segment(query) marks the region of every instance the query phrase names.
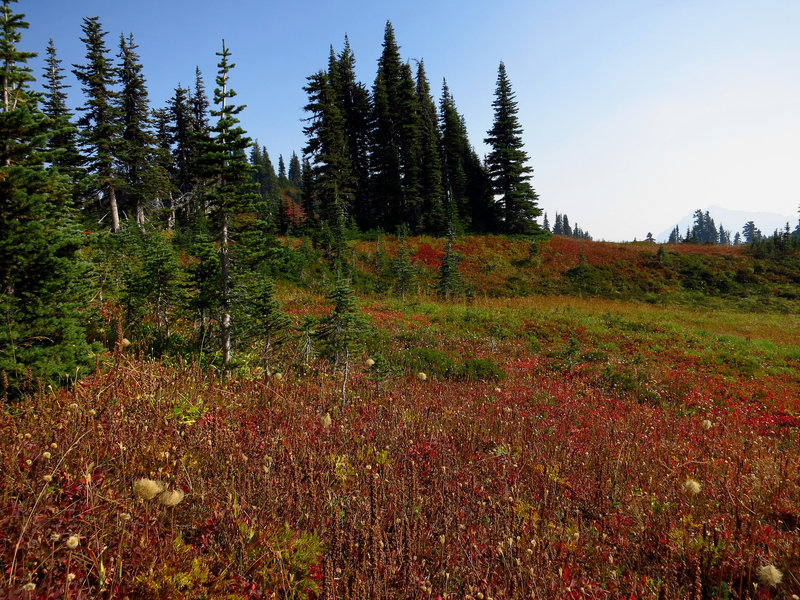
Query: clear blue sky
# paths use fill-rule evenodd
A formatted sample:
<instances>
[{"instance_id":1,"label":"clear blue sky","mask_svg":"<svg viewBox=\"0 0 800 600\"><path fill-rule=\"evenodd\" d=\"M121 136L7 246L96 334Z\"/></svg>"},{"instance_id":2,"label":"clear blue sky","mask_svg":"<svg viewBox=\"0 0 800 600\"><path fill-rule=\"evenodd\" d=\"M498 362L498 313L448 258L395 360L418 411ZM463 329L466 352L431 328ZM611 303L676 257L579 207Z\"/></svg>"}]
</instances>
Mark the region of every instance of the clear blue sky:
<instances>
[{"instance_id":1,"label":"clear blue sky","mask_svg":"<svg viewBox=\"0 0 800 600\"><path fill-rule=\"evenodd\" d=\"M277 167L278 154L301 153L305 77L326 67L330 44L340 51L346 33L356 56L358 77L371 88L386 21L391 20L404 59L423 59L437 100L445 77L459 109L465 116L471 141L481 156L487 152L482 140L492 121L491 106L499 61L504 61L519 104L519 114L541 206L552 218L558 210L599 239L627 240L668 229L693 209L715 205L731 209L771 211L791 216L795 225L800 195L800 7L798 0L518 0L408 0L390 3L371 0L310 1L202 0L20 0L15 9L26 14L31 27L23 36L23 48L41 52L33 65L38 78L48 38L52 36L64 67L85 60L79 32L83 16L99 16L115 55L120 34L133 33L141 55L153 107L163 106L177 84L192 85L196 65L202 70L209 92L213 91L218 51L224 37L237 66L230 81L245 109L240 118L249 135L265 145ZM77 85L70 90L72 104L83 102ZM727 228L738 229L741 223L724 223Z\"/></svg>"}]
</instances>

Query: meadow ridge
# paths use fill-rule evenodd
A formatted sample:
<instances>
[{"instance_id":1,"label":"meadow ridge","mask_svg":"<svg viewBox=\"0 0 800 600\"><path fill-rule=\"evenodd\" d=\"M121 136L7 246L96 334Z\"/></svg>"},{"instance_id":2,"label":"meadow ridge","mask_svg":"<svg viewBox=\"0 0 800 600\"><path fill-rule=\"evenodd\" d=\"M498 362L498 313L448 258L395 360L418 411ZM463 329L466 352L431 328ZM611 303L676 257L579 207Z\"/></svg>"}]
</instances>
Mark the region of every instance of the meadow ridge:
<instances>
[{"instance_id":1,"label":"meadow ridge","mask_svg":"<svg viewBox=\"0 0 800 600\"><path fill-rule=\"evenodd\" d=\"M530 243L467 238L459 248L477 264L496 263L492 271L473 270L466 258L460 275L474 287L471 297L410 296L404 301L375 292L362 292L357 303L370 331L346 375L319 359L306 360L301 343L286 344L276 357L272 376L266 378L257 360L242 360L230 377L187 358L148 360L136 344L98 355L98 370L66 390L35 390L20 403L7 405L2 422L0 553L8 597L209 598L791 598L800 592L800 351L797 313L776 312L791 303L779 281L758 288L784 293L760 312L743 312L743 298L707 295L712 311L677 303L556 295L489 297L479 275L494 276L511 260L528 260ZM325 298L286 283L277 295L294 323L328 310ZM372 241L356 244L365 288L379 283ZM539 247L540 269L546 272L568 252L560 239ZM595 265L605 258L607 245L584 243L572 259ZM731 255L747 270L756 259L726 250L700 265L708 270ZM642 266L658 251L631 244L626 247ZM551 287L572 285L566 263ZM412 247L438 249L430 241L413 239ZM687 259L675 248L672 264ZM636 270L635 282L653 276ZM614 268L626 270L623 253ZM424 270L424 249L415 264Z\"/></svg>"}]
</instances>

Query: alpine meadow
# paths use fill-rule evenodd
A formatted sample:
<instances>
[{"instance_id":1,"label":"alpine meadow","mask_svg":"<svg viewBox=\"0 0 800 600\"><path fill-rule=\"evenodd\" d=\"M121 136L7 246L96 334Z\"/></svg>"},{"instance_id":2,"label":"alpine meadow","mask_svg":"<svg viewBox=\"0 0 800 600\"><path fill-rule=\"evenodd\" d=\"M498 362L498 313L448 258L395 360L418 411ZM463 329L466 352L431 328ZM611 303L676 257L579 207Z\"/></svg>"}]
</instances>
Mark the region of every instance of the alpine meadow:
<instances>
[{"instance_id":1,"label":"alpine meadow","mask_svg":"<svg viewBox=\"0 0 800 600\"><path fill-rule=\"evenodd\" d=\"M372 82L360 82L350 38L320 58L321 69L305 77L301 149L277 157L244 130L248 107L237 97L237 40L220 40L211 78L196 69L162 106L153 106L135 34L112 39L96 15L81 20L81 56L63 60L53 39L41 51L44 69L30 67L37 54L25 50L25 1L3 0L0 15L0 394L0 597L24 600L67 598L406 600L616 599L689 600L798 599L800 585L800 222L766 233L752 220L728 230L703 208L661 243L651 234L626 242L597 241L564 209L546 215L534 183L535 158L524 145L524 120L510 62L497 62L487 131L469 131L450 82L430 84L425 61L403 57L393 24L387 20Z\"/></svg>"}]
</instances>

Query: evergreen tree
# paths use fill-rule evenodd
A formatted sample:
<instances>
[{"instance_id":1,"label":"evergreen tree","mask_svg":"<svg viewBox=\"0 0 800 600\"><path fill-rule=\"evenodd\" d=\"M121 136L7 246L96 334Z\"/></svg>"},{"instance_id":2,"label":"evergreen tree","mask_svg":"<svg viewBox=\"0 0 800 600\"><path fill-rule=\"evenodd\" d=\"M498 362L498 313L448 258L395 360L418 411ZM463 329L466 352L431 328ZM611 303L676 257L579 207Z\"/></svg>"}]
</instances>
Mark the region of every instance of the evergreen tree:
<instances>
[{"instance_id":1,"label":"evergreen tree","mask_svg":"<svg viewBox=\"0 0 800 600\"><path fill-rule=\"evenodd\" d=\"M366 230L374 225L372 209L369 194L369 177L370 173L369 160L369 123L371 107L369 93L366 87L355 78L355 57L350 47L349 40L346 35L344 46L330 74L336 74L331 78L343 119L345 143L350 164L349 168L354 179L354 186L352 215L359 227Z\"/></svg>"},{"instance_id":2,"label":"evergreen tree","mask_svg":"<svg viewBox=\"0 0 800 600\"><path fill-rule=\"evenodd\" d=\"M416 87L417 101L419 105L421 123L418 160L420 165L420 186L422 198L422 212L424 219L421 224L423 229L436 233L441 231L446 220L446 213L443 200L442 187L442 169L440 153L441 143L437 110L430 93L430 87L425 73L423 61L419 61L416 77Z\"/></svg>"},{"instance_id":3,"label":"evergreen tree","mask_svg":"<svg viewBox=\"0 0 800 600\"><path fill-rule=\"evenodd\" d=\"M272 373L271 368L271 361L274 351L288 339L288 330L291 323L289 318L280 308L280 304L275 295L274 283L268 278L257 278L250 287L245 304L246 315L244 321L245 336L257 341L263 343L262 354L265 376L269 377Z\"/></svg>"},{"instance_id":4,"label":"evergreen tree","mask_svg":"<svg viewBox=\"0 0 800 600\"><path fill-rule=\"evenodd\" d=\"M441 263L437 285L437 293L441 298L449 299L451 295L457 292L460 286L459 266L462 259L461 255L454 249L455 237L455 233L452 227L450 227L444 256Z\"/></svg>"},{"instance_id":5,"label":"evergreen tree","mask_svg":"<svg viewBox=\"0 0 800 600\"><path fill-rule=\"evenodd\" d=\"M468 143L464 135L461 118L457 111L455 104L445 80L440 101L441 152L442 172L443 176L442 183L446 197L445 210L449 223L458 228L468 229L471 225L471 212L467 189L467 178L465 166L465 162L468 149Z\"/></svg>"},{"instance_id":6,"label":"evergreen tree","mask_svg":"<svg viewBox=\"0 0 800 600\"><path fill-rule=\"evenodd\" d=\"M298 189L302 187L302 171L300 162L297 155L293 150L292 155L290 160L288 172L288 178L289 182Z\"/></svg>"},{"instance_id":7,"label":"evergreen tree","mask_svg":"<svg viewBox=\"0 0 800 600\"><path fill-rule=\"evenodd\" d=\"M556 213L555 222L552 233L555 235L564 235L563 219L563 215Z\"/></svg>"},{"instance_id":8,"label":"evergreen tree","mask_svg":"<svg viewBox=\"0 0 800 600\"><path fill-rule=\"evenodd\" d=\"M522 145L522 130L517 115L517 103L506 73L505 65L500 62L494 103L494 123L484 141L492 148L487 158L493 193L499 204L503 230L508 233L532 234L540 231L535 219L541 212L537 205L538 197L529 182L533 170L527 165L528 157Z\"/></svg>"},{"instance_id":9,"label":"evergreen tree","mask_svg":"<svg viewBox=\"0 0 800 600\"><path fill-rule=\"evenodd\" d=\"M543 227L546 231L550 231L550 223L549 225L548 217L546 213L544 213L543 218Z\"/></svg>"},{"instance_id":10,"label":"evergreen tree","mask_svg":"<svg viewBox=\"0 0 800 600\"><path fill-rule=\"evenodd\" d=\"M252 144L239 124L237 116L246 106L231 103L236 94L229 86L230 71L236 66L229 62L230 53L223 40L222 51L216 53L220 58L214 98L215 109L210 114L218 120L210 130L211 135L200 144L199 164L207 183L204 191L214 225L220 253L220 277L219 304L221 311L220 329L222 344L222 360L225 367L230 364L232 353L231 326L232 296L235 261L231 256L231 238L247 226L246 219L252 215L253 203L257 198L252 182L251 169L244 151Z\"/></svg>"},{"instance_id":11,"label":"evergreen tree","mask_svg":"<svg viewBox=\"0 0 800 600\"><path fill-rule=\"evenodd\" d=\"M170 146L172 150L172 177L174 185L184 197L192 191L196 182L195 172L194 174L197 151L197 139L195 135L195 120L192 110L188 89L179 86L175 88L173 96L168 101L169 126L168 130Z\"/></svg>"},{"instance_id":12,"label":"evergreen tree","mask_svg":"<svg viewBox=\"0 0 800 600\"><path fill-rule=\"evenodd\" d=\"M78 122L81 143L86 160L88 191L109 204L112 234L120 230L120 219L117 198L117 190L121 183L115 168L121 128L117 99L118 95L113 89L117 82L115 71L109 58L105 40L106 32L102 31L98 17L88 17L83 20L81 41L86 45L86 65L73 65L73 72L80 83L87 101L79 110L83 113Z\"/></svg>"},{"instance_id":13,"label":"evergreen tree","mask_svg":"<svg viewBox=\"0 0 800 600\"><path fill-rule=\"evenodd\" d=\"M391 23L387 22L384 35L383 48L373 89L372 137L371 141L370 164L373 175L373 197L377 221L387 229L393 229L405 221L414 230L418 229L421 221L422 205L418 156L421 126L420 109L410 65L402 63Z\"/></svg>"},{"instance_id":14,"label":"evergreen tree","mask_svg":"<svg viewBox=\"0 0 800 600\"><path fill-rule=\"evenodd\" d=\"M77 130L72 121L73 115L67 106L67 96L65 90L69 86L63 82L66 77L60 61L57 57L56 50L51 37L47 49L47 59L44 71L44 78L42 102L42 112L53 120L53 134L48 141L48 149L52 151L51 156L52 166L67 174L72 184L77 185L82 176L82 167L83 160L78 150Z\"/></svg>"},{"instance_id":15,"label":"evergreen tree","mask_svg":"<svg viewBox=\"0 0 800 600\"><path fill-rule=\"evenodd\" d=\"M16 0L3 0L0 10L0 84L3 88L0 109L0 205L0 220L3 230L0 240L0 368L8 383L3 395L15 397L25 391L26 381L32 385L38 380L43 384L76 377L80 368L88 363L90 350L86 341L84 325L87 298L83 286L85 269L76 255L80 238L72 221L69 180L54 165L55 151L48 151L48 138L62 131L63 123L48 117L37 108L36 96L27 85L34 79L26 62L36 54L17 50L22 30L28 27L23 15L14 13L10 5Z\"/></svg>"},{"instance_id":16,"label":"evergreen tree","mask_svg":"<svg viewBox=\"0 0 800 600\"><path fill-rule=\"evenodd\" d=\"M565 213L562 216L562 225L563 235L569 237L573 237L573 231L570 225L568 217Z\"/></svg>"},{"instance_id":17,"label":"evergreen tree","mask_svg":"<svg viewBox=\"0 0 800 600\"><path fill-rule=\"evenodd\" d=\"M148 93L132 34L127 40L122 35L120 41L120 60L119 75L122 88L119 98L122 130L118 148L118 156L123 182L121 188L133 208L136 222L140 227L144 225L145 218L144 211L146 203L161 196L168 188L168 182L157 161L157 143L152 131Z\"/></svg>"},{"instance_id":18,"label":"evergreen tree","mask_svg":"<svg viewBox=\"0 0 800 600\"><path fill-rule=\"evenodd\" d=\"M309 160L312 168L314 201L321 219L326 222L329 229L336 228L340 221L345 223L352 208L355 183L348 155L342 114L337 104L335 89L326 73L321 71L307 79L309 83L304 88L310 100L304 108L311 115L305 120L309 123L304 129L308 141L303 153Z\"/></svg>"},{"instance_id":19,"label":"evergreen tree","mask_svg":"<svg viewBox=\"0 0 800 600\"><path fill-rule=\"evenodd\" d=\"M282 187L287 184L287 176L285 164L284 160L282 155L279 155L279 160L278 175L279 185Z\"/></svg>"},{"instance_id":20,"label":"evergreen tree","mask_svg":"<svg viewBox=\"0 0 800 600\"><path fill-rule=\"evenodd\" d=\"M749 221L743 226L742 233L745 243L750 244L754 242L759 241L763 236L762 232L756 227L753 221Z\"/></svg>"},{"instance_id":21,"label":"evergreen tree","mask_svg":"<svg viewBox=\"0 0 800 600\"><path fill-rule=\"evenodd\" d=\"M195 84L193 94L191 98L191 108L192 130L197 134L202 134L208 130L208 119L209 101L207 97L203 78L199 67L196 67L195 76Z\"/></svg>"},{"instance_id":22,"label":"evergreen tree","mask_svg":"<svg viewBox=\"0 0 800 600\"><path fill-rule=\"evenodd\" d=\"M399 239L399 244L396 257L392 262L392 272L395 277L395 291L400 296L401 300L405 300L406 294L411 290L414 279L416 275L416 270L411 262L407 236L408 231L406 226L402 225L399 229L398 235Z\"/></svg>"}]
</instances>

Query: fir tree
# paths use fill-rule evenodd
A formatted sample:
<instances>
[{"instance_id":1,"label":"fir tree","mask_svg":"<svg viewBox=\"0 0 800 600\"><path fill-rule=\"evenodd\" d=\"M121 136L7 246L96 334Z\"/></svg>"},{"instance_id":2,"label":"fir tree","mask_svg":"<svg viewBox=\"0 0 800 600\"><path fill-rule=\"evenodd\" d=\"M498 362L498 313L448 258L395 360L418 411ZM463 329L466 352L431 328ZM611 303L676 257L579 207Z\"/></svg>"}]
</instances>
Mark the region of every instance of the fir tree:
<instances>
[{"instance_id":1,"label":"fir tree","mask_svg":"<svg viewBox=\"0 0 800 600\"><path fill-rule=\"evenodd\" d=\"M423 204L422 211L424 218L422 225L423 229L434 232L440 232L446 220L446 214L442 194L442 169L440 153L441 141L438 120L437 110L430 93L430 88L424 68L424 62L419 61L416 77L416 87L417 101L419 105L421 122L418 160L420 165L420 186Z\"/></svg>"},{"instance_id":2,"label":"fir tree","mask_svg":"<svg viewBox=\"0 0 800 600\"><path fill-rule=\"evenodd\" d=\"M550 229L550 225L548 219L548 217L546 213L544 213L543 218L543 228L547 231L551 231Z\"/></svg>"},{"instance_id":3,"label":"fir tree","mask_svg":"<svg viewBox=\"0 0 800 600\"><path fill-rule=\"evenodd\" d=\"M289 165L288 176L289 183L299 189L302 187L302 171L300 162L297 155L293 150Z\"/></svg>"},{"instance_id":4,"label":"fir tree","mask_svg":"<svg viewBox=\"0 0 800 600\"><path fill-rule=\"evenodd\" d=\"M538 197L529 182L533 170L526 164L529 160L522 143L522 130L517 115L517 103L506 73L505 65L500 62L494 103L494 123L485 140L491 149L487 159L493 194L499 205L502 222L502 229L507 233L533 234L540 230L535 220L541 212L537 205Z\"/></svg>"},{"instance_id":5,"label":"fir tree","mask_svg":"<svg viewBox=\"0 0 800 600\"><path fill-rule=\"evenodd\" d=\"M132 205L136 222L141 228L145 220L144 209L147 202L158 197L168 189L168 183L157 162L157 152L156 139L152 132L148 94L132 34L127 40L122 35L120 41L120 60L119 75L122 89L119 95L122 131L118 147L118 160L121 168L123 182L122 189Z\"/></svg>"},{"instance_id":6,"label":"fir tree","mask_svg":"<svg viewBox=\"0 0 800 600\"><path fill-rule=\"evenodd\" d=\"M340 53L334 67L336 76L332 80L343 119L345 143L350 164L349 168L354 179L354 186L352 215L359 227L366 230L374 225L372 208L369 195L369 123L371 106L369 93L363 83L357 81L355 74L355 57L350 47L349 40L345 35L344 48Z\"/></svg>"},{"instance_id":7,"label":"fir tree","mask_svg":"<svg viewBox=\"0 0 800 600\"><path fill-rule=\"evenodd\" d=\"M252 144L239 124L237 116L246 106L231 103L236 94L229 86L230 71L236 66L229 62L230 53L223 39L221 52L216 52L220 59L214 97L216 108L210 114L218 120L211 129L209 138L201 143L199 163L207 183L205 194L214 224L220 251L220 277L219 304L222 310L220 325L222 344L222 360L225 367L229 365L232 357L231 318L233 299L232 294L235 262L231 256L231 237L248 226L243 221L252 215L253 203L257 198L252 182L251 169L244 152Z\"/></svg>"},{"instance_id":8,"label":"fir tree","mask_svg":"<svg viewBox=\"0 0 800 600\"><path fill-rule=\"evenodd\" d=\"M274 351L288 339L288 330L291 323L289 318L280 308L280 304L275 295L274 283L268 278L258 278L250 286L245 303L245 314L244 324L245 336L263 343L262 352L262 359L264 366L264 373L266 377L272 376L271 362Z\"/></svg>"},{"instance_id":9,"label":"fir tree","mask_svg":"<svg viewBox=\"0 0 800 600\"><path fill-rule=\"evenodd\" d=\"M51 156L52 166L67 174L72 184L77 185L83 175L82 167L83 160L78 150L77 130L73 122L73 115L67 106L67 96L65 91L69 86L64 83L65 75L51 37L47 49L47 59L44 71L44 78L42 104L42 112L53 120L53 134L48 141L48 149L52 151Z\"/></svg>"},{"instance_id":10,"label":"fir tree","mask_svg":"<svg viewBox=\"0 0 800 600\"><path fill-rule=\"evenodd\" d=\"M82 283L85 279L85 269L76 255L80 238L72 221L69 180L52 164L56 152L48 151L48 142L51 136L60 132L63 123L48 117L37 108L35 95L27 85L34 79L26 62L36 54L17 50L22 30L28 27L23 15L12 12L12 0L4 0L0 9L0 84L3 88L0 109L0 204L0 220L3 230L0 240L0 369L9 383L4 395L17 396L24 391L26 383L36 384L27 377L28 372L43 384L67 380L76 377L80 368L88 363L90 350L86 341L84 325L87 298Z\"/></svg>"},{"instance_id":11,"label":"fir tree","mask_svg":"<svg viewBox=\"0 0 800 600\"><path fill-rule=\"evenodd\" d=\"M387 22L384 35L383 48L373 89L373 104L370 164L373 175L373 199L378 222L388 229L393 229L405 221L415 231L420 225L422 205L418 156L421 126L420 109L410 65L402 63L391 23Z\"/></svg>"},{"instance_id":12,"label":"fir tree","mask_svg":"<svg viewBox=\"0 0 800 600\"><path fill-rule=\"evenodd\" d=\"M462 259L460 254L454 249L455 237L455 233L452 227L450 227L444 256L441 263L439 273L437 284L437 293L441 298L449 299L451 295L457 292L460 286L459 266Z\"/></svg>"},{"instance_id":13,"label":"fir tree","mask_svg":"<svg viewBox=\"0 0 800 600\"><path fill-rule=\"evenodd\" d=\"M323 70L307 78L308 83L304 88L308 95L308 103L304 108L310 115L306 120L308 125L303 128L308 140L303 152L310 162L312 168L315 203L318 208L321 219L327 223L328 228L335 228L340 219L346 219L352 208L355 183L348 155L342 114L337 103L335 87L331 84L329 76Z\"/></svg>"},{"instance_id":14,"label":"fir tree","mask_svg":"<svg viewBox=\"0 0 800 600\"><path fill-rule=\"evenodd\" d=\"M78 122L81 144L84 150L88 175L89 193L97 196L109 205L112 234L120 230L120 219L117 201L117 190L121 183L115 168L121 131L120 115L117 105L117 94L113 89L117 82L115 70L108 56L108 50L104 39L106 35L97 17L88 17L83 20L82 31L85 36L80 38L86 47L86 65L73 65L73 72L80 83L87 101L79 110L83 113Z\"/></svg>"},{"instance_id":15,"label":"fir tree","mask_svg":"<svg viewBox=\"0 0 800 600\"><path fill-rule=\"evenodd\" d=\"M405 300L406 294L411 290L414 279L416 275L416 270L411 262L407 236L407 226L403 225L399 229L398 233L399 243L396 257L392 262L392 272L395 277L395 282L394 286L396 293L400 296L401 300Z\"/></svg>"}]
</instances>

